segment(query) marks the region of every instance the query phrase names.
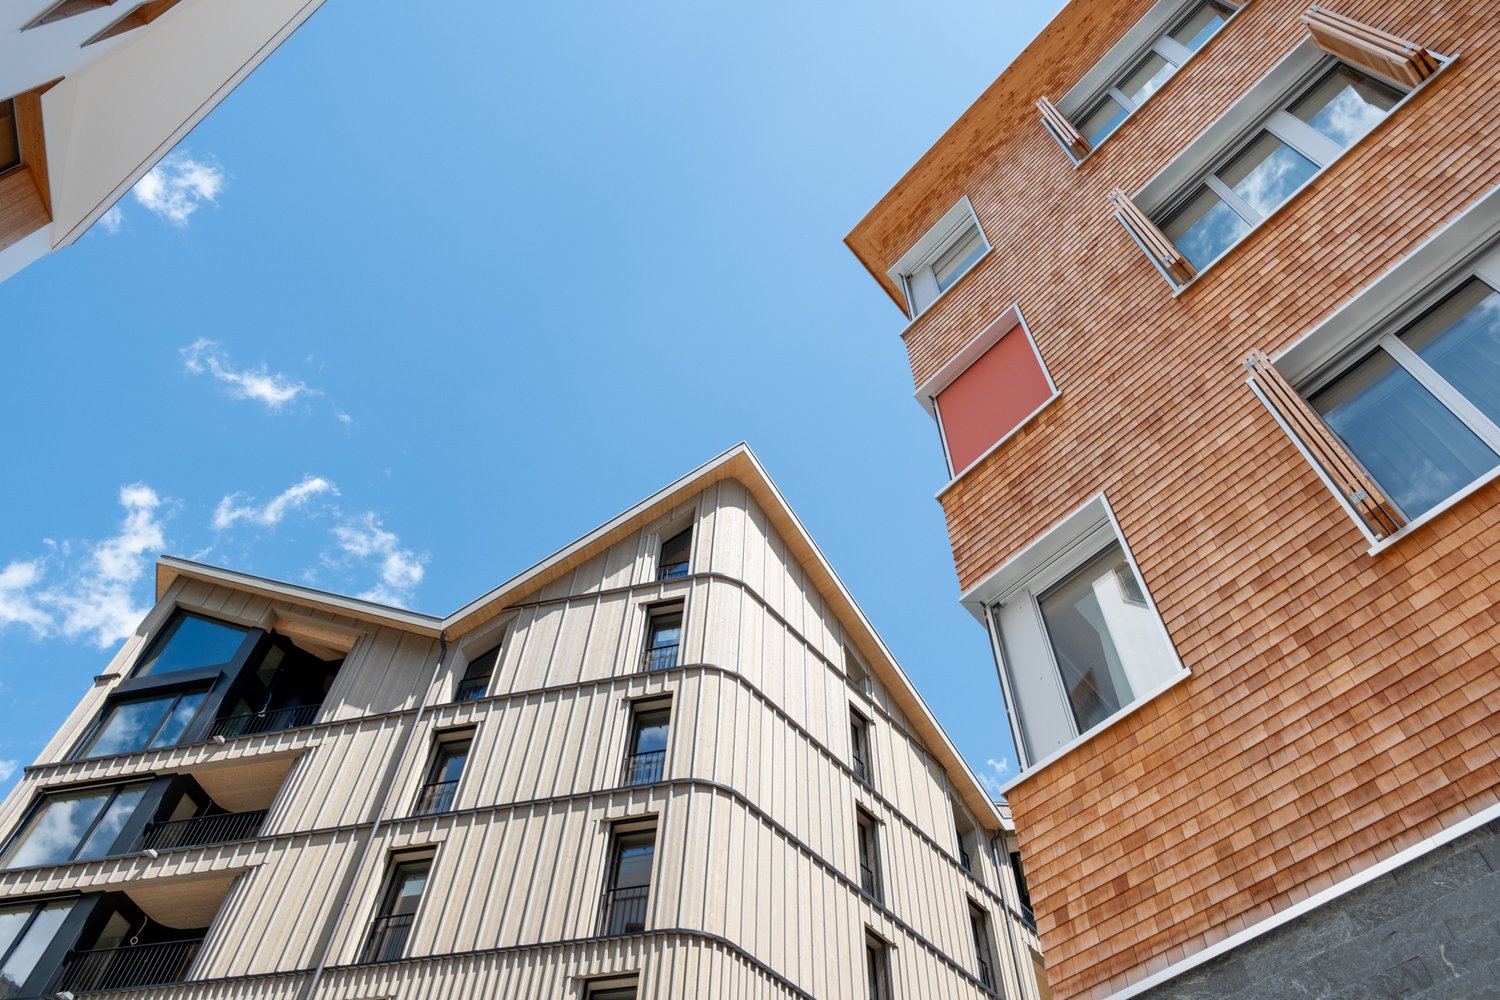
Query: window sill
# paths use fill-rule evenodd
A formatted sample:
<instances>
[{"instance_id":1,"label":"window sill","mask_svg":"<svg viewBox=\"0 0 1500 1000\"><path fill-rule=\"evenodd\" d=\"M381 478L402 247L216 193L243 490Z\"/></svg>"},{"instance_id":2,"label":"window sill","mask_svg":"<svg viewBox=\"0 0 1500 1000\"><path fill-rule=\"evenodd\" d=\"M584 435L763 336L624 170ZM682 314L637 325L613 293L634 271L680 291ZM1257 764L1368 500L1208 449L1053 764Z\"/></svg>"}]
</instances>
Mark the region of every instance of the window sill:
<instances>
[{"instance_id":1,"label":"window sill","mask_svg":"<svg viewBox=\"0 0 1500 1000\"><path fill-rule=\"evenodd\" d=\"M1396 545L1412 534L1485 487L1500 478L1500 464L1485 474L1439 503L1405 525L1400 530L1373 544L1368 550L1368 554L1372 556L1377 555Z\"/></svg>"},{"instance_id":2,"label":"window sill","mask_svg":"<svg viewBox=\"0 0 1500 1000\"><path fill-rule=\"evenodd\" d=\"M949 295L956 289L963 285L968 277L979 269L980 265L994 252L993 246L987 246L984 252L946 289L939 293L928 306L910 320L908 324L901 330L899 336L903 338L926 318L933 314Z\"/></svg>"},{"instance_id":3,"label":"window sill","mask_svg":"<svg viewBox=\"0 0 1500 1000\"><path fill-rule=\"evenodd\" d=\"M1018 424L1004 435L973 461L955 475L935 493L934 498L941 501L944 496L972 471L983 463L1000 448L1024 429L1038 416L1063 394L1061 390L1056 390Z\"/></svg>"},{"instance_id":4,"label":"window sill","mask_svg":"<svg viewBox=\"0 0 1500 1000\"><path fill-rule=\"evenodd\" d=\"M1138 699L1092 729L1076 737L1039 761L1025 769L998 789L998 794L1002 796L1021 783L1030 779L1049 766L1130 716L1192 675L1185 667L1181 672Z\"/></svg>"}]
</instances>

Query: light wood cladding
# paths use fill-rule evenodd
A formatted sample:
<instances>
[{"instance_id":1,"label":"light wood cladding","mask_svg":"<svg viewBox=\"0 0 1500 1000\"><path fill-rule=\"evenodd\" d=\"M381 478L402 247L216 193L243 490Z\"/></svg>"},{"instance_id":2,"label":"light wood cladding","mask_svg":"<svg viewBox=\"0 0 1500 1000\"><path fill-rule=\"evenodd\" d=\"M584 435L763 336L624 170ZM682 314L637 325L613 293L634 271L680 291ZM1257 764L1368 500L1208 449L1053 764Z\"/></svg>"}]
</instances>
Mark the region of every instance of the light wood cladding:
<instances>
[{"instance_id":1,"label":"light wood cladding","mask_svg":"<svg viewBox=\"0 0 1500 1000\"><path fill-rule=\"evenodd\" d=\"M59 0L26 25L24 31L112 5L119 0Z\"/></svg>"},{"instance_id":2,"label":"light wood cladding","mask_svg":"<svg viewBox=\"0 0 1500 1000\"><path fill-rule=\"evenodd\" d=\"M21 157L21 165L0 176L0 251L51 223L50 191L41 100L43 94L59 81L54 81L14 97L17 136Z\"/></svg>"},{"instance_id":3,"label":"light wood cladding","mask_svg":"<svg viewBox=\"0 0 1500 1000\"><path fill-rule=\"evenodd\" d=\"M1077 129L1069 119L1046 97L1038 98L1037 105L1044 125L1071 156L1077 159L1083 159L1091 150L1090 143Z\"/></svg>"},{"instance_id":4,"label":"light wood cladding","mask_svg":"<svg viewBox=\"0 0 1500 1000\"><path fill-rule=\"evenodd\" d=\"M145 26L149 24L175 7L181 0L147 0L84 42L84 45L91 45Z\"/></svg>"},{"instance_id":5,"label":"light wood cladding","mask_svg":"<svg viewBox=\"0 0 1500 1000\"><path fill-rule=\"evenodd\" d=\"M1108 194L1109 201L1114 208L1116 219L1131 233L1154 262L1160 266L1175 285L1180 286L1192 279L1196 272L1193 266L1175 245L1130 198L1123 189L1115 189Z\"/></svg>"},{"instance_id":6,"label":"light wood cladding","mask_svg":"<svg viewBox=\"0 0 1500 1000\"><path fill-rule=\"evenodd\" d=\"M1320 47L1332 55L1360 69L1409 89L1417 86L1439 68L1440 63L1433 53L1418 44L1315 5L1302 14L1301 20Z\"/></svg>"},{"instance_id":7,"label":"light wood cladding","mask_svg":"<svg viewBox=\"0 0 1500 1000\"><path fill-rule=\"evenodd\" d=\"M876 278L961 195L968 195L995 250L937 305L903 330L915 384L921 385L1010 303L1019 302L1062 396L941 496L961 587L971 587L1101 489L1107 496L1190 677L1018 785L1010 792L1055 997L1102 998L1292 906L1500 800L1500 607L1500 485L1486 485L1377 555L1244 382L1243 359L1256 349L1275 356L1500 183L1493 138L1500 115L1500 12L1494 5L1382 0L1340 2L1342 14L1458 58L1175 298L1101 205L1111 189L1139 190L1296 46L1306 43L1305 0L1254 0L1076 170L1036 125L1035 99L1070 88L1150 6L1149 0L1074 0L853 231L847 242Z\"/></svg>"}]
</instances>

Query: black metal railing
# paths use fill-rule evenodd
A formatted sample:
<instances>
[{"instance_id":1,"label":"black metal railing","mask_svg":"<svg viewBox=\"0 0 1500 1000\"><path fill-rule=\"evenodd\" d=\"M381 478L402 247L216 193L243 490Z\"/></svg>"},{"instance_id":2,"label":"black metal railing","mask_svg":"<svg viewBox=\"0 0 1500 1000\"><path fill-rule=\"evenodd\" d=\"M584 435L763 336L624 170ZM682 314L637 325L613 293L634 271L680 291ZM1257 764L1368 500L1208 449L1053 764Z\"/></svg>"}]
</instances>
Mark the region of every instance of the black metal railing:
<instances>
[{"instance_id":1,"label":"black metal railing","mask_svg":"<svg viewBox=\"0 0 1500 1000\"><path fill-rule=\"evenodd\" d=\"M451 811L458 780L454 780L428 783L421 787L413 815L429 815Z\"/></svg>"},{"instance_id":2,"label":"black metal railing","mask_svg":"<svg viewBox=\"0 0 1500 1000\"><path fill-rule=\"evenodd\" d=\"M880 885L877 872L867 864L861 863L860 867L861 877L861 886L864 892L869 895L877 901L881 901Z\"/></svg>"},{"instance_id":3,"label":"black metal railing","mask_svg":"<svg viewBox=\"0 0 1500 1000\"><path fill-rule=\"evenodd\" d=\"M991 969L988 961L981 956L978 960L978 968L979 978L984 987L993 991L995 986Z\"/></svg>"},{"instance_id":4,"label":"black metal railing","mask_svg":"<svg viewBox=\"0 0 1500 1000\"><path fill-rule=\"evenodd\" d=\"M180 820L148 824L142 835L141 849L166 850L223 843L251 838L258 833L267 814L266 809L245 812L208 815Z\"/></svg>"},{"instance_id":5,"label":"black metal railing","mask_svg":"<svg viewBox=\"0 0 1500 1000\"><path fill-rule=\"evenodd\" d=\"M869 772L867 763L863 755L859 751L855 750L851 752L851 762L852 768L856 776L862 781L869 785Z\"/></svg>"},{"instance_id":6,"label":"black metal railing","mask_svg":"<svg viewBox=\"0 0 1500 1000\"><path fill-rule=\"evenodd\" d=\"M679 645L674 644L651 647L643 651L642 662L643 670L648 672L669 669L677 665Z\"/></svg>"},{"instance_id":7,"label":"black metal railing","mask_svg":"<svg viewBox=\"0 0 1500 1000\"><path fill-rule=\"evenodd\" d=\"M360 959L364 963L371 963L393 961L403 957L415 914L407 913L377 917L374 921Z\"/></svg>"},{"instance_id":8,"label":"black metal railing","mask_svg":"<svg viewBox=\"0 0 1500 1000\"><path fill-rule=\"evenodd\" d=\"M70 993L156 986L185 981L202 942L202 938L189 939L149 944L127 945L103 949L72 951L65 956L56 991Z\"/></svg>"},{"instance_id":9,"label":"black metal railing","mask_svg":"<svg viewBox=\"0 0 1500 1000\"><path fill-rule=\"evenodd\" d=\"M963 869L973 874L973 870L971 858L968 852L964 846L960 844L959 851L959 859Z\"/></svg>"},{"instance_id":10,"label":"black metal railing","mask_svg":"<svg viewBox=\"0 0 1500 1000\"><path fill-rule=\"evenodd\" d=\"M657 580L662 581L674 579L686 576L689 568L689 562L684 560L680 562L668 563L660 566Z\"/></svg>"},{"instance_id":11,"label":"black metal railing","mask_svg":"<svg viewBox=\"0 0 1500 1000\"><path fill-rule=\"evenodd\" d=\"M1031 906L1028 902L1022 901L1020 904L1021 915L1024 922L1035 932L1037 928L1034 912Z\"/></svg>"},{"instance_id":12,"label":"black metal railing","mask_svg":"<svg viewBox=\"0 0 1500 1000\"><path fill-rule=\"evenodd\" d=\"M600 934L604 936L615 936L639 933L644 930L648 899L648 886L638 886L605 890L601 902Z\"/></svg>"},{"instance_id":13,"label":"black metal railing","mask_svg":"<svg viewBox=\"0 0 1500 1000\"><path fill-rule=\"evenodd\" d=\"M210 728L208 736L229 739L311 725L322 705L304 705L289 708L232 716L216 719Z\"/></svg>"},{"instance_id":14,"label":"black metal railing","mask_svg":"<svg viewBox=\"0 0 1500 1000\"><path fill-rule=\"evenodd\" d=\"M664 768L665 750L627 755L624 762L622 785L637 785L654 783L662 780Z\"/></svg>"},{"instance_id":15,"label":"black metal railing","mask_svg":"<svg viewBox=\"0 0 1500 1000\"><path fill-rule=\"evenodd\" d=\"M487 694L492 675L487 675L480 677L464 678L458 687L455 697L456 702L465 702L483 698Z\"/></svg>"}]
</instances>

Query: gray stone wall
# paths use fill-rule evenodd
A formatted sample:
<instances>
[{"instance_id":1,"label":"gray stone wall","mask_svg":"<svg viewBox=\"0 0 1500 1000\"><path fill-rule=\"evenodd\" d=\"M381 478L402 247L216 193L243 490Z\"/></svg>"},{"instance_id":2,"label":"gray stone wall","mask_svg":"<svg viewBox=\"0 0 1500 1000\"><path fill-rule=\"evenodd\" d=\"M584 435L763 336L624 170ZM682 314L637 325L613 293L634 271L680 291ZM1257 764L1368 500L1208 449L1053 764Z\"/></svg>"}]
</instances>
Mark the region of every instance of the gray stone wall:
<instances>
[{"instance_id":1,"label":"gray stone wall","mask_svg":"<svg viewBox=\"0 0 1500 1000\"><path fill-rule=\"evenodd\" d=\"M1493 822L1141 996L1148 1000L1500 1000L1500 821Z\"/></svg>"}]
</instances>

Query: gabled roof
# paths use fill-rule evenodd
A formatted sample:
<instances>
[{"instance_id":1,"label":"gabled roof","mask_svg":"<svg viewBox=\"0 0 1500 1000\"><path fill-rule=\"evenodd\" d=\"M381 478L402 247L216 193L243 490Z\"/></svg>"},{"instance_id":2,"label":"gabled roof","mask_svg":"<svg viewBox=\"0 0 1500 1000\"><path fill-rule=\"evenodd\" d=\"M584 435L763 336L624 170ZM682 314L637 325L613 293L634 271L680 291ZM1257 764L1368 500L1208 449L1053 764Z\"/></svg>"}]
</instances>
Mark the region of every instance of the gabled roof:
<instances>
[{"instance_id":1,"label":"gabled roof","mask_svg":"<svg viewBox=\"0 0 1500 1000\"><path fill-rule=\"evenodd\" d=\"M816 589L848 631L847 636L906 716L915 735L953 778L955 790L975 816L988 817L991 828L1008 825L897 662L747 444L742 442L475 600L441 618L167 556L157 560L157 599L179 578L193 579L278 599L432 637L445 634L450 641L462 637L528 597L713 484L730 479L740 482L756 500Z\"/></svg>"}]
</instances>

